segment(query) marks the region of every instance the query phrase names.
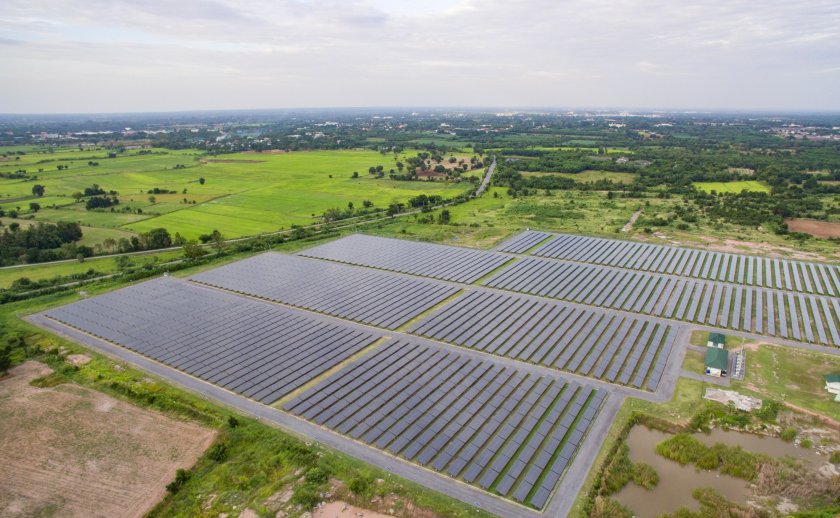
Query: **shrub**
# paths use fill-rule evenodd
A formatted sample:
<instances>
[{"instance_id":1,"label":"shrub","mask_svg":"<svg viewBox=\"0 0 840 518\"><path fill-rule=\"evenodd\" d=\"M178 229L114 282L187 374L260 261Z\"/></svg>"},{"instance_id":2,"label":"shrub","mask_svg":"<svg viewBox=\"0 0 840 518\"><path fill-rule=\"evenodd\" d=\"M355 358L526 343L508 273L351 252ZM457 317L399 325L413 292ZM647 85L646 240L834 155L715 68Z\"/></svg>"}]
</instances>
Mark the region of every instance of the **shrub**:
<instances>
[{"instance_id":1,"label":"shrub","mask_svg":"<svg viewBox=\"0 0 840 518\"><path fill-rule=\"evenodd\" d=\"M370 483L369 480L361 476L357 476L351 479L348 486L351 492L357 495L361 495L367 493L370 487Z\"/></svg>"},{"instance_id":2,"label":"shrub","mask_svg":"<svg viewBox=\"0 0 840 518\"><path fill-rule=\"evenodd\" d=\"M187 482L191 478L192 472L188 470L182 469L178 469L176 472L176 477L174 481L166 485L166 490L173 494L177 493Z\"/></svg>"},{"instance_id":3,"label":"shrub","mask_svg":"<svg viewBox=\"0 0 840 518\"><path fill-rule=\"evenodd\" d=\"M800 441L800 446L803 448L810 448L814 445L813 444L811 440L807 438L805 438Z\"/></svg>"},{"instance_id":4,"label":"shrub","mask_svg":"<svg viewBox=\"0 0 840 518\"><path fill-rule=\"evenodd\" d=\"M226 460L228 456L228 449L226 444L221 442L213 445L208 452L208 457L213 460L217 462L222 462Z\"/></svg>"},{"instance_id":5,"label":"shrub","mask_svg":"<svg viewBox=\"0 0 840 518\"><path fill-rule=\"evenodd\" d=\"M301 484L296 486L291 497L291 503L299 505L307 509L310 509L316 506L321 500L321 495L317 488L309 484Z\"/></svg>"},{"instance_id":6,"label":"shrub","mask_svg":"<svg viewBox=\"0 0 840 518\"><path fill-rule=\"evenodd\" d=\"M782 431L780 436L782 440L789 442L793 441L795 438L797 434L795 429L791 427L789 427Z\"/></svg>"}]
</instances>

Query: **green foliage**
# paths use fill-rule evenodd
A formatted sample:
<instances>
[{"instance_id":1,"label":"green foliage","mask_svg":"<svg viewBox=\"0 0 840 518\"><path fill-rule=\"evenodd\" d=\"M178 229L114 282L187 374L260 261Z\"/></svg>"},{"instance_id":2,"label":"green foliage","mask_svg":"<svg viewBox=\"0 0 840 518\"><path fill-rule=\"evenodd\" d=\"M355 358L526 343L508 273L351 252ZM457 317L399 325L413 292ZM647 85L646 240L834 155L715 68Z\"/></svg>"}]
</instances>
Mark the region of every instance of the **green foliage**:
<instances>
[{"instance_id":1,"label":"green foliage","mask_svg":"<svg viewBox=\"0 0 840 518\"><path fill-rule=\"evenodd\" d=\"M179 492L184 486L188 482L192 475L192 471L178 468L176 472L175 480L166 485L166 489L168 492L173 494Z\"/></svg>"},{"instance_id":2,"label":"green foliage","mask_svg":"<svg viewBox=\"0 0 840 518\"><path fill-rule=\"evenodd\" d=\"M796 438L797 432L795 428L789 427L783 430L780 435L781 439L787 442L791 442Z\"/></svg>"},{"instance_id":3,"label":"green foliage","mask_svg":"<svg viewBox=\"0 0 840 518\"><path fill-rule=\"evenodd\" d=\"M648 490L651 490L658 485L660 479L659 475L653 467L644 463L635 463L633 473L633 481L638 485Z\"/></svg>"},{"instance_id":4,"label":"green foliage","mask_svg":"<svg viewBox=\"0 0 840 518\"><path fill-rule=\"evenodd\" d=\"M229 428L233 429L238 427L240 423L239 424L239 420L234 416L232 415L228 417L227 422Z\"/></svg>"},{"instance_id":5,"label":"green foliage","mask_svg":"<svg viewBox=\"0 0 840 518\"><path fill-rule=\"evenodd\" d=\"M832 451L832 452L830 456L830 462L836 464L840 464L840 449L839 449Z\"/></svg>"},{"instance_id":6,"label":"green foliage","mask_svg":"<svg viewBox=\"0 0 840 518\"><path fill-rule=\"evenodd\" d=\"M354 476L350 481L348 487L350 491L357 495L362 495L367 494L370 489L371 485L370 481L366 477L360 476Z\"/></svg>"},{"instance_id":7,"label":"green foliage","mask_svg":"<svg viewBox=\"0 0 840 518\"><path fill-rule=\"evenodd\" d=\"M732 447L722 444L716 444L711 447L705 445L695 438L686 434L678 434L656 445L656 453L670 460L680 463L681 465L694 464L700 469L709 470L717 469L726 474L749 481L754 480L758 472L759 463L765 459L761 456L746 451L738 446Z\"/></svg>"},{"instance_id":8,"label":"green foliage","mask_svg":"<svg viewBox=\"0 0 840 518\"><path fill-rule=\"evenodd\" d=\"M800 442L800 446L807 449L812 448L813 444L812 440L808 438L803 438Z\"/></svg>"},{"instance_id":9,"label":"green foliage","mask_svg":"<svg viewBox=\"0 0 840 518\"><path fill-rule=\"evenodd\" d=\"M227 459L228 455L228 451L227 444L223 442L217 442L207 451L207 457L217 462L223 462Z\"/></svg>"}]
</instances>

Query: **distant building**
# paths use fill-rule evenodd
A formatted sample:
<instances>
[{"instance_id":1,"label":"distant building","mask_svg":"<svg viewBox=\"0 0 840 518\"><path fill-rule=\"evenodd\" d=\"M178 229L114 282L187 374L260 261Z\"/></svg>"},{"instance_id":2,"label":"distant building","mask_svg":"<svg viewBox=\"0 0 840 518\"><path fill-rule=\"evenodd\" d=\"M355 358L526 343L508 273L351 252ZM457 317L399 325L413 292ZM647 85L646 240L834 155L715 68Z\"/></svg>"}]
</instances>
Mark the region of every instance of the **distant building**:
<instances>
[{"instance_id":1,"label":"distant building","mask_svg":"<svg viewBox=\"0 0 840 518\"><path fill-rule=\"evenodd\" d=\"M728 351L726 349L715 347L707 347L705 358L705 373L708 375L718 377L726 376L729 363Z\"/></svg>"},{"instance_id":2,"label":"distant building","mask_svg":"<svg viewBox=\"0 0 840 518\"><path fill-rule=\"evenodd\" d=\"M832 374L827 374L825 377L825 389L830 393L840 395L840 373L834 373Z\"/></svg>"},{"instance_id":3,"label":"distant building","mask_svg":"<svg viewBox=\"0 0 840 518\"><path fill-rule=\"evenodd\" d=\"M720 333L710 333L708 338L707 345L709 347L711 347L723 349L725 346L725 336Z\"/></svg>"}]
</instances>

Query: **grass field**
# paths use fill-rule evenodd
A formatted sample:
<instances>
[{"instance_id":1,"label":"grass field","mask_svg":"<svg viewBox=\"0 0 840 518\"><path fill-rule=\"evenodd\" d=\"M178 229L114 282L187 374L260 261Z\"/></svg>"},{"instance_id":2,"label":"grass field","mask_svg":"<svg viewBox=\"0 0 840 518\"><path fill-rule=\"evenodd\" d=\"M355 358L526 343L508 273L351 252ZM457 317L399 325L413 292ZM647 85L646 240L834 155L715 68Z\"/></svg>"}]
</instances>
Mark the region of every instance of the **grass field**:
<instances>
[{"instance_id":1,"label":"grass field","mask_svg":"<svg viewBox=\"0 0 840 518\"><path fill-rule=\"evenodd\" d=\"M745 379L741 382L733 380L733 386L737 389L756 393L762 396L769 395L806 410L819 413L840 422L840 406L824 388L824 376L829 373L840 373L840 357L799 349L762 343L759 347L747 348L747 366Z\"/></svg>"},{"instance_id":2,"label":"grass field","mask_svg":"<svg viewBox=\"0 0 840 518\"><path fill-rule=\"evenodd\" d=\"M713 191L720 193L732 193L737 194L744 190L752 192L761 192L770 193L770 188L766 183L758 181L734 181L730 182L696 182L692 184L697 188L710 194Z\"/></svg>"},{"instance_id":3,"label":"grass field","mask_svg":"<svg viewBox=\"0 0 840 518\"><path fill-rule=\"evenodd\" d=\"M601 180L609 180L615 183L622 184L630 184L639 176L635 173L629 173L615 172L596 170L586 170L579 173L532 172L523 172L522 175L527 176L554 175L571 179L583 183L595 182Z\"/></svg>"},{"instance_id":4,"label":"grass field","mask_svg":"<svg viewBox=\"0 0 840 518\"><path fill-rule=\"evenodd\" d=\"M87 259L83 262L74 261L28 265L23 267L7 268L0 269L0 288L8 288L13 281L21 277L26 277L33 281L48 279L58 276L65 276L83 273L91 269L104 274L114 273L117 269L115 258L104 257ZM165 261L180 258L184 254L179 250L174 251L156 253L152 252L129 256L133 264L140 265L154 261Z\"/></svg>"},{"instance_id":5,"label":"grass field","mask_svg":"<svg viewBox=\"0 0 840 518\"><path fill-rule=\"evenodd\" d=\"M350 202L360 209L364 200L372 201L375 208L385 209L391 202L402 202L421 193L451 197L466 191L468 184L433 182L405 182L375 178L367 172L370 167L381 165L386 173L413 151L406 151L397 157L368 150L303 152L275 154L235 154L202 158L197 151L146 150L146 155L134 150L108 159L106 151L63 148L50 153L31 153L14 160L0 162L0 172L11 173L22 169L38 180L0 179L0 208L19 211L22 216L28 214L30 201L37 201L43 208L33 215L39 221L77 221L86 226L119 229L130 232L141 232L160 227L192 239L216 229L227 237L240 237L318 222L324 211L333 208L345 209ZM69 196L94 184L119 192L121 202L116 211L88 211ZM36 199L31 192L35 182L46 187L46 195ZM150 202L148 191L155 188L170 190L178 194L159 194ZM352 178L353 172L359 172L359 178Z\"/></svg>"},{"instance_id":6,"label":"grass field","mask_svg":"<svg viewBox=\"0 0 840 518\"><path fill-rule=\"evenodd\" d=\"M450 208L452 226L420 222L428 215L423 214L364 229L365 233L483 248L494 246L507 237L526 228L561 232L582 233L615 237L616 233L628 220L641 201L632 199L619 199L608 200L606 193L589 191L559 191L549 196L541 195L513 198L508 195L505 188L492 187L483 197ZM433 211L429 216L436 217L440 211Z\"/></svg>"}]
</instances>

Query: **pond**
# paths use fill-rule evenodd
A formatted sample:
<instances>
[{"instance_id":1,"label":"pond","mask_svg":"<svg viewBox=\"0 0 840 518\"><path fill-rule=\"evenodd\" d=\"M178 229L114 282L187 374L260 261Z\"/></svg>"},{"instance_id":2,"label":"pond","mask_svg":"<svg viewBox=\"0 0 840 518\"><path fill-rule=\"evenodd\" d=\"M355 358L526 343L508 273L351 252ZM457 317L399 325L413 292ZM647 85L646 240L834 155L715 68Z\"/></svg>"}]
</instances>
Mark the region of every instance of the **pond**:
<instances>
[{"instance_id":1,"label":"pond","mask_svg":"<svg viewBox=\"0 0 840 518\"><path fill-rule=\"evenodd\" d=\"M653 518L662 513L675 511L682 506L697 511L700 505L692 496L693 489L708 486L734 503L745 504L752 492L747 481L712 471L699 471L692 465L684 466L655 454L655 446L673 435L635 425L627 439L630 458L635 462L643 462L652 466L659 474L660 482L651 492L631 482L612 497L630 509L640 518ZM789 455L815 465L821 461L814 451L797 447L778 438L715 429L709 434L695 434L695 438L708 445L722 443L732 446L740 446L748 451L780 457Z\"/></svg>"}]
</instances>

